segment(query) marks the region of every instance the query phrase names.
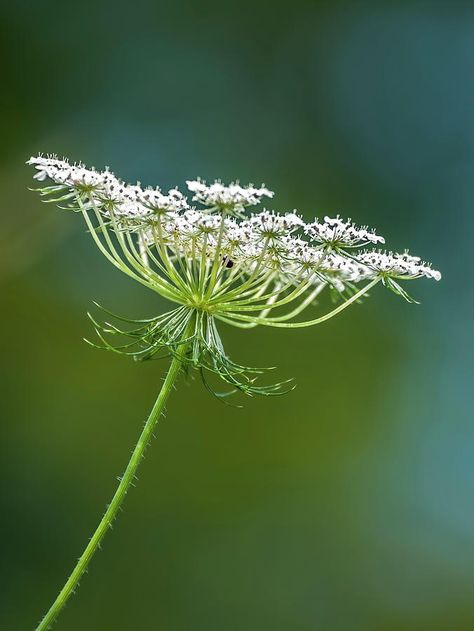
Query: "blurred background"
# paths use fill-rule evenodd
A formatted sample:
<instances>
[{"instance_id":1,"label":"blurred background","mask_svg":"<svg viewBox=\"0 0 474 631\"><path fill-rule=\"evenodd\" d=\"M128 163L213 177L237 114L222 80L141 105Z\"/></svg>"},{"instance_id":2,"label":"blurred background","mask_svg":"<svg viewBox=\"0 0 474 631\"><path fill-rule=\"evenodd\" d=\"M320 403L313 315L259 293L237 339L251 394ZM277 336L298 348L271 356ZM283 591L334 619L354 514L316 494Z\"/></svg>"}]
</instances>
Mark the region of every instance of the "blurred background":
<instances>
[{"instance_id":1,"label":"blurred background","mask_svg":"<svg viewBox=\"0 0 474 631\"><path fill-rule=\"evenodd\" d=\"M0 227L1 364L0 629L7 631L31 630L52 601L103 513L158 389L165 365L155 362L139 364L88 347L81 339L93 334L85 313L96 299L113 311L135 317L152 317L166 305L115 270L99 255L79 218L44 204L30 191L32 172L24 163L32 153L56 152L98 167L108 165L126 180L171 187L195 176L263 182L276 191L276 210L299 209L308 216L340 213L377 228L395 251L408 247L443 271L443 282L421 281L409 286L422 305L410 305L381 288L366 302L311 330L222 331L234 360L253 365L277 365L279 377L294 377L299 387L284 398L243 401L244 409L229 408L211 397L197 380L181 386L174 395L121 517L56 627L61 630L278 631L460 631L474 629L474 548L473 305L472 260L474 221L474 6L472 2L338 2L242 0L238 2L124 1L74 2L9 0L1 6Z\"/></svg>"}]
</instances>

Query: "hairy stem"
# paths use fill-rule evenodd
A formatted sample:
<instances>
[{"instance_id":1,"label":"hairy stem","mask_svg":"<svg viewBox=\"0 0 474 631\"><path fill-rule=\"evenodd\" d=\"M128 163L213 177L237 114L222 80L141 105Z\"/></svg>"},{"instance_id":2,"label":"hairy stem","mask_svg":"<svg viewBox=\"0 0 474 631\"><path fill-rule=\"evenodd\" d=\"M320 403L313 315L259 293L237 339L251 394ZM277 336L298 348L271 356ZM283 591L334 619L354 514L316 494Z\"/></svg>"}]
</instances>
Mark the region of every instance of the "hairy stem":
<instances>
[{"instance_id":1,"label":"hairy stem","mask_svg":"<svg viewBox=\"0 0 474 631\"><path fill-rule=\"evenodd\" d=\"M54 602L36 629L36 631L46 631L56 619L79 584L81 578L87 569L92 558L99 547L106 533L113 523L129 489L135 477L136 472L160 416L182 366L182 358L186 350L186 345L182 345L172 361L162 387L133 451L129 462L112 499L105 513L70 576Z\"/></svg>"}]
</instances>

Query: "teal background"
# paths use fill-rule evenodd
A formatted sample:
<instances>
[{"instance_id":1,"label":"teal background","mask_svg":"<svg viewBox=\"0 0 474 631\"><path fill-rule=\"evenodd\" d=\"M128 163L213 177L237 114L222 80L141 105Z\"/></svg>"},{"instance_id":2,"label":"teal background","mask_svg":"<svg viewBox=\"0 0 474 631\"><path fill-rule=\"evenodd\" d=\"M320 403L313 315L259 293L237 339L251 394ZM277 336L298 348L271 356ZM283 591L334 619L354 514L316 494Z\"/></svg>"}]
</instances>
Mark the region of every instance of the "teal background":
<instances>
[{"instance_id":1,"label":"teal background","mask_svg":"<svg viewBox=\"0 0 474 631\"><path fill-rule=\"evenodd\" d=\"M95 249L79 218L42 204L30 191L32 171L23 162L38 151L55 152L101 167L107 164L125 179L170 187L196 176L266 183L277 191L275 209L299 209L308 216L341 213L378 228L395 251L408 247L443 271L443 282L420 281L409 286L422 305L410 305L380 288L369 301L312 330L221 331L234 360L252 365L278 365L278 376L296 378L297 390L281 399L245 399L243 409L229 408L211 398L198 381L179 384L116 526L56 626L57 630L278 631L466 631L474 628L473 236L474 232L474 5L469 2L361 2L259 1L186 3L181 1L31 2L18 0L1 3L0 230L1 370L0 629L10 631L32 629L56 594L104 510L159 387L165 364L138 364L89 348L81 339L92 334L86 314L95 299L116 312L138 317L153 316L166 305L113 269Z\"/></svg>"}]
</instances>

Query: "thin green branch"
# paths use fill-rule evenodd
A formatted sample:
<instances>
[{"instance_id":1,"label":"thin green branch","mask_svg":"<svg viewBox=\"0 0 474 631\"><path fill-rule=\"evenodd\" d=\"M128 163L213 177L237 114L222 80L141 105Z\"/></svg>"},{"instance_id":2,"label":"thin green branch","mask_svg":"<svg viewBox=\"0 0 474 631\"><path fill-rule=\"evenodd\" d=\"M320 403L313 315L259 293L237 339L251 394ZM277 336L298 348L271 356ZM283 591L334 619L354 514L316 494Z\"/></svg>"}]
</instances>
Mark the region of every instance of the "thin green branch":
<instances>
[{"instance_id":1,"label":"thin green branch","mask_svg":"<svg viewBox=\"0 0 474 631\"><path fill-rule=\"evenodd\" d=\"M361 298L374 286L382 279L377 277L356 293L337 307L328 313L315 319L307 321L290 323L277 321L271 318L263 318L248 316L230 312L226 314L226 320L233 323L237 320L254 323L266 326L285 328L301 328L316 325L328 320L336 315Z\"/></svg>"}]
</instances>

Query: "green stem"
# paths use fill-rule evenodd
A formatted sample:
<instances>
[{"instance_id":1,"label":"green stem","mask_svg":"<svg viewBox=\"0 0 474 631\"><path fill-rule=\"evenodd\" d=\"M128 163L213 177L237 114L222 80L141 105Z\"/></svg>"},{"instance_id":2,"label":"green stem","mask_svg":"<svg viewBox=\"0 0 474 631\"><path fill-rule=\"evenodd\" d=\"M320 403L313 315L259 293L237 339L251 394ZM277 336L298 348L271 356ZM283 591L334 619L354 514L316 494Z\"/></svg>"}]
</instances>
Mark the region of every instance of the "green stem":
<instances>
[{"instance_id":1,"label":"green stem","mask_svg":"<svg viewBox=\"0 0 474 631\"><path fill-rule=\"evenodd\" d=\"M182 366L182 358L187 349L184 344L173 359L161 389L132 454L124 474L108 507L98 526L70 576L51 607L37 627L35 631L46 631L56 619L79 584L81 578L87 569L92 558L99 547L106 533L113 523L131 485L157 422L161 415L167 400Z\"/></svg>"},{"instance_id":2,"label":"green stem","mask_svg":"<svg viewBox=\"0 0 474 631\"><path fill-rule=\"evenodd\" d=\"M253 316L247 316L239 313L227 312L225 317L216 314L216 318L235 324L236 320L238 321L249 322L267 326L285 328L301 328L316 325L328 320L336 315L361 298L374 286L381 281L381 277L378 276L356 293L346 300L336 308L322 316L312 320L300 322L283 322L276 318L265 318Z\"/></svg>"}]
</instances>

